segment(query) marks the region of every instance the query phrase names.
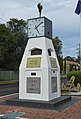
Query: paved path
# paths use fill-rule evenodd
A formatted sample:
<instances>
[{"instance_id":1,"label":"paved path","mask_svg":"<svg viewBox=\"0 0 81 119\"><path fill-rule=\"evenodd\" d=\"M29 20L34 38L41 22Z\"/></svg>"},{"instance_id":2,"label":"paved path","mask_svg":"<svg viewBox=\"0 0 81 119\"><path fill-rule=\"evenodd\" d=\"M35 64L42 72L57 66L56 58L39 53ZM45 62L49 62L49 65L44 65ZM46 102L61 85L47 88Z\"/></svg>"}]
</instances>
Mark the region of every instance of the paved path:
<instances>
[{"instance_id":1,"label":"paved path","mask_svg":"<svg viewBox=\"0 0 81 119\"><path fill-rule=\"evenodd\" d=\"M4 85L0 86L0 96L9 95L7 94L17 93L19 89L18 88L18 84L14 84L10 85Z\"/></svg>"},{"instance_id":2,"label":"paved path","mask_svg":"<svg viewBox=\"0 0 81 119\"><path fill-rule=\"evenodd\" d=\"M16 111L25 112L25 115L22 117L33 119L81 119L81 100L79 101L68 108L60 112L59 112L52 110L44 110L40 109L28 108L13 106L10 106L0 105L0 112L1 114L8 113L12 111ZM5 101L7 99L13 98L18 95L14 95L12 96L8 96L4 98L1 98L0 101L1 102Z\"/></svg>"}]
</instances>

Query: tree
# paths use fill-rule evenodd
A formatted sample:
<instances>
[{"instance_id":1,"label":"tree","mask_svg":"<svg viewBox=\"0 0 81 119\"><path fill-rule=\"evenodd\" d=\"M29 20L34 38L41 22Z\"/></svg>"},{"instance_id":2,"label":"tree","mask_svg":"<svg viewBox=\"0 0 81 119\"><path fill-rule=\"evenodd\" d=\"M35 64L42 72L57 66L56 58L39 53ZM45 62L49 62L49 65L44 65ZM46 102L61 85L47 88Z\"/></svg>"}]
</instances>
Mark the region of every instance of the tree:
<instances>
[{"instance_id":1,"label":"tree","mask_svg":"<svg viewBox=\"0 0 81 119\"><path fill-rule=\"evenodd\" d=\"M63 59L65 60L74 61L74 60L71 56L67 56Z\"/></svg>"},{"instance_id":2,"label":"tree","mask_svg":"<svg viewBox=\"0 0 81 119\"><path fill-rule=\"evenodd\" d=\"M52 40L56 53L60 66L61 71L62 73L63 66L63 62L62 49L62 41L58 38L60 37L56 37L53 39Z\"/></svg>"},{"instance_id":3,"label":"tree","mask_svg":"<svg viewBox=\"0 0 81 119\"><path fill-rule=\"evenodd\" d=\"M6 44L8 44L8 40L7 40L10 33L10 30L4 25L6 24L0 24L0 68L4 68L5 66L4 62L6 61L7 63L7 57L9 49L9 45Z\"/></svg>"},{"instance_id":4,"label":"tree","mask_svg":"<svg viewBox=\"0 0 81 119\"><path fill-rule=\"evenodd\" d=\"M3 70L18 70L21 60L24 50L28 40L27 35L27 25L26 21L22 20L23 19L19 20L15 18L11 19L9 19L11 20L6 23L8 24L0 24L0 69ZM62 44L61 40L57 37L56 37L52 40L54 45L57 56L62 70L62 62L63 56L62 58L62 53L61 48L62 50Z\"/></svg>"},{"instance_id":5,"label":"tree","mask_svg":"<svg viewBox=\"0 0 81 119\"><path fill-rule=\"evenodd\" d=\"M62 53L62 41L58 38L60 37L56 37L53 39L52 40L56 53L57 57L59 58L60 55L61 57Z\"/></svg>"},{"instance_id":6,"label":"tree","mask_svg":"<svg viewBox=\"0 0 81 119\"><path fill-rule=\"evenodd\" d=\"M3 24L0 25L0 68L6 70L18 70L20 64L21 58L25 48L27 41L27 32L26 30L27 24L24 20L20 19L22 20L13 19L15 18L11 19L9 19L11 20L7 22L7 25Z\"/></svg>"}]
</instances>

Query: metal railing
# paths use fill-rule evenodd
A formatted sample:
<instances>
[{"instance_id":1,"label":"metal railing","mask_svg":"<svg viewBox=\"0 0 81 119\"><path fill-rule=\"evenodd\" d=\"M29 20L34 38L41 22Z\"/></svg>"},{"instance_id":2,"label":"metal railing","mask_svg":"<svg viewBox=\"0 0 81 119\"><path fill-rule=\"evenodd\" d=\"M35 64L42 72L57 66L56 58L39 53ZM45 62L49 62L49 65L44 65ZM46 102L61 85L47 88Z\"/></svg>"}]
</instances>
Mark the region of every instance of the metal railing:
<instances>
[{"instance_id":1,"label":"metal railing","mask_svg":"<svg viewBox=\"0 0 81 119\"><path fill-rule=\"evenodd\" d=\"M19 78L19 71L0 71L0 80L18 80Z\"/></svg>"}]
</instances>

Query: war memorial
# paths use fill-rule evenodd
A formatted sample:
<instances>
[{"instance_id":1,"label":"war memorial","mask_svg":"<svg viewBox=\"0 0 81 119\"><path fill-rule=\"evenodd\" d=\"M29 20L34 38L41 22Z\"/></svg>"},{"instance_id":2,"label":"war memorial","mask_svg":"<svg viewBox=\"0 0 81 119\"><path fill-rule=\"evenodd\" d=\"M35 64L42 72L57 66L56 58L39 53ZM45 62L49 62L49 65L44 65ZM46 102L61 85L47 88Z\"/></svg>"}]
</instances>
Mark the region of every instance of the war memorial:
<instances>
[{"instance_id":1,"label":"war memorial","mask_svg":"<svg viewBox=\"0 0 81 119\"><path fill-rule=\"evenodd\" d=\"M19 69L19 97L17 94L17 97L8 99L4 102L1 102L1 104L9 106L12 105L10 106L26 107L25 109L29 108L27 107L31 108L36 109L34 108L41 109L51 110L60 111L58 112L62 111L73 104L79 101L81 99L75 98L70 97L72 96L61 96L61 91L60 72L60 68L58 60L54 47L52 43L52 31L53 33L52 25L52 21L44 16L42 18L41 16L41 12L43 8L43 7L40 2L37 6L38 8L39 13L39 17L31 18L30 17L27 21L28 27L27 32L28 30L28 37L29 39L24 52ZM24 115L26 113L16 111L12 111L7 114L1 115L0 116L1 119L11 119L20 116ZM66 90L74 87L74 81L75 77L73 76L70 81L68 81L63 89L66 88Z\"/></svg>"},{"instance_id":2,"label":"war memorial","mask_svg":"<svg viewBox=\"0 0 81 119\"><path fill-rule=\"evenodd\" d=\"M66 108L69 105L68 102L72 102L70 96L61 96L60 79L60 68L59 64L54 47L52 43L52 21L45 17L46 16L41 17L41 12L43 8L43 7L40 3L37 5L39 12L39 17L27 19L28 27L28 37L29 39L23 55L21 63L19 69L19 97L18 97L14 99L10 99L6 101L8 104L12 105L28 107L36 108L49 109L54 109ZM60 104L60 108L59 107Z\"/></svg>"}]
</instances>

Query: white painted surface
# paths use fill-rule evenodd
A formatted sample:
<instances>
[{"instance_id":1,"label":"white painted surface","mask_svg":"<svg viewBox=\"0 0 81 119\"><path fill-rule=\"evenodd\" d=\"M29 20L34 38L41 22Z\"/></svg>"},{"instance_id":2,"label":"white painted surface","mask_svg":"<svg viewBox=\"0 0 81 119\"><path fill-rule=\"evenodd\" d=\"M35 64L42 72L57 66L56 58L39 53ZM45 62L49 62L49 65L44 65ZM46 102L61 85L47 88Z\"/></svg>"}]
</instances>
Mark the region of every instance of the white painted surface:
<instances>
[{"instance_id":1,"label":"white painted surface","mask_svg":"<svg viewBox=\"0 0 81 119\"><path fill-rule=\"evenodd\" d=\"M1 96L0 97L1 98L12 96L19 94L20 93L16 93L12 94Z\"/></svg>"},{"instance_id":2,"label":"white painted surface","mask_svg":"<svg viewBox=\"0 0 81 119\"><path fill-rule=\"evenodd\" d=\"M81 95L81 91L77 92L72 92L68 95Z\"/></svg>"},{"instance_id":3,"label":"white painted surface","mask_svg":"<svg viewBox=\"0 0 81 119\"><path fill-rule=\"evenodd\" d=\"M19 98L22 99L38 100L47 101L54 99L58 97L60 97L60 73L60 69L56 54L51 39L45 38L46 37L42 37L38 38L33 38L28 40L28 43L25 50L21 63L19 69ZM41 92L40 94L28 93L26 92L27 88L27 77L33 77L30 75L32 71L36 72L37 75L34 77L40 77L41 79ZM41 64L40 68L26 68L27 58L29 58L30 57L41 57ZM53 76L57 77L57 92L53 93L51 93L51 77ZM42 55L31 55L31 50L37 48L42 49ZM57 68L51 68L50 57L56 58ZM52 53L51 51L51 56L48 55L48 49L50 49L51 47ZM57 73L52 74L53 69Z\"/></svg>"}]
</instances>

